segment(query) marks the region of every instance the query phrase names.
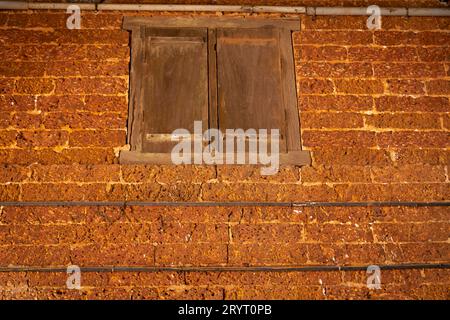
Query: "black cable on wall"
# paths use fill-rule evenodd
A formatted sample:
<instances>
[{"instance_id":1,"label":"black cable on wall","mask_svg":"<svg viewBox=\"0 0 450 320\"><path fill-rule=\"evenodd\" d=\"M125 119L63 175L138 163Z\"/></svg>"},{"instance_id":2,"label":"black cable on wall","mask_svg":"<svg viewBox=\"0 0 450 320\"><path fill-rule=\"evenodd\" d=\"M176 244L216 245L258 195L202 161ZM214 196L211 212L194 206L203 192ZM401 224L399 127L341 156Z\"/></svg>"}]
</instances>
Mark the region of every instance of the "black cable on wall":
<instances>
[{"instance_id":1,"label":"black cable on wall","mask_svg":"<svg viewBox=\"0 0 450 320\"><path fill-rule=\"evenodd\" d=\"M256 206L279 207L402 207L441 207L450 206L450 201L417 202L409 201L375 201L353 202L317 202L313 201L305 202L157 202L135 201L53 201L31 202L15 201L13 202L0 202L0 206L29 207L56 206L119 206L123 207L130 206L167 206L174 207L178 206L183 207L213 207L217 206L232 207L252 207Z\"/></svg>"},{"instance_id":2,"label":"black cable on wall","mask_svg":"<svg viewBox=\"0 0 450 320\"><path fill-rule=\"evenodd\" d=\"M335 271L366 271L369 265L358 266L316 265L314 266L210 266L198 267L174 266L170 267L148 266L102 266L80 267L80 272L144 272L148 273L157 272L302 272ZM450 264L446 263L436 263L432 264L422 263L414 263L412 264L402 264L376 265L382 270L428 269L450 269ZM0 272L67 272L67 267L56 267L9 266L5 267L0 267Z\"/></svg>"}]
</instances>

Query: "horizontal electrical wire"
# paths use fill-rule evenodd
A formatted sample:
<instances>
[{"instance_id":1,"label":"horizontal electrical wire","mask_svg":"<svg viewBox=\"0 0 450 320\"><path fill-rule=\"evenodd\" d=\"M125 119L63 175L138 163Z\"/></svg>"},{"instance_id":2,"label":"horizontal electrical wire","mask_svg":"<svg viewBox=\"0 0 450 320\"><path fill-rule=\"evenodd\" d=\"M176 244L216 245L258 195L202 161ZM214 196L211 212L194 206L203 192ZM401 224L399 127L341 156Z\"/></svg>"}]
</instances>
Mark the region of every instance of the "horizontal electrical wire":
<instances>
[{"instance_id":1,"label":"horizontal electrical wire","mask_svg":"<svg viewBox=\"0 0 450 320\"><path fill-rule=\"evenodd\" d=\"M204 266L200 267L188 266L171 266L165 267L161 266L102 266L80 267L80 272L93 272L98 273L107 272L141 272L145 273L160 272L296 272L353 271L365 271L372 266L367 265L353 266L321 265L313 266ZM436 263L432 264L424 263L414 263L412 264L403 264L375 265L382 270L395 270L418 269L450 269L450 263ZM67 267L49 267L27 266L8 266L6 267L0 267L0 272L48 272L52 273L67 272Z\"/></svg>"},{"instance_id":2,"label":"horizontal electrical wire","mask_svg":"<svg viewBox=\"0 0 450 320\"><path fill-rule=\"evenodd\" d=\"M312 201L308 202L158 202L136 201L43 201L39 202L19 201L11 202L0 202L0 207L21 207L66 206L70 207L79 206L117 206L121 207L134 206L150 206L157 207L161 206L178 207L253 207L257 206L270 207L443 207L450 206L450 201L432 202L387 201L381 201L375 202L371 201L359 202L316 202Z\"/></svg>"}]
</instances>

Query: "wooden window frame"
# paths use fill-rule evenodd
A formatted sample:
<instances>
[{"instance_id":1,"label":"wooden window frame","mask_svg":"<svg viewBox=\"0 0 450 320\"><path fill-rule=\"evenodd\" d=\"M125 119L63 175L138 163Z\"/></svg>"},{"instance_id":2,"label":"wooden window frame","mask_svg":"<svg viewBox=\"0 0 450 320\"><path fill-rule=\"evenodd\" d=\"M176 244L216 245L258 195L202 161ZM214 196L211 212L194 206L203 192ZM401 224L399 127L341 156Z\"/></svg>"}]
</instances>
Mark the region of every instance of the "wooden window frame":
<instances>
[{"instance_id":1,"label":"wooden window frame","mask_svg":"<svg viewBox=\"0 0 450 320\"><path fill-rule=\"evenodd\" d=\"M139 69L139 62L144 56L141 38L147 28L207 28L208 37L215 39L216 35L216 28L259 28L276 27L280 32L280 49L284 110L287 123L286 127L287 153L280 152L280 165L310 165L311 161L310 151L301 150L300 117L298 107L292 39L292 32L300 30L300 24L298 19L290 18L269 19L263 18L219 17L198 17L194 18L180 17L125 17L123 23L123 29L131 32L130 90L128 120L127 142L131 147L131 151L120 151L119 162L125 164L172 164L170 153L145 153L141 151L142 143L143 111L143 91L140 84L142 75ZM214 123L217 111L217 84L217 76L216 55L209 54L211 47L215 46L215 41L208 40L208 91L209 98L208 111L210 115L208 125L217 128L218 123Z\"/></svg>"}]
</instances>

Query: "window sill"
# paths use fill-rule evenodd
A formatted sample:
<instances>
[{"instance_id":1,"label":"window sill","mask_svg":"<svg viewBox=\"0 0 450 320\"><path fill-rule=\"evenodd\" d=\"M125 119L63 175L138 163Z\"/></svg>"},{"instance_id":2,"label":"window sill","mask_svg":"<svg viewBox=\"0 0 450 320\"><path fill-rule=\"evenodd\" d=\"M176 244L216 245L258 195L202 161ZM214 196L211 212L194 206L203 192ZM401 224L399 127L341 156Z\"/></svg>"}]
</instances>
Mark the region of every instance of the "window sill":
<instances>
[{"instance_id":1,"label":"window sill","mask_svg":"<svg viewBox=\"0 0 450 320\"><path fill-rule=\"evenodd\" d=\"M121 151L119 157L119 164L173 164L170 153L143 153L135 151ZM293 151L286 153L280 153L280 165L290 165L303 166L311 164L311 160L310 151L300 150L298 151Z\"/></svg>"}]
</instances>

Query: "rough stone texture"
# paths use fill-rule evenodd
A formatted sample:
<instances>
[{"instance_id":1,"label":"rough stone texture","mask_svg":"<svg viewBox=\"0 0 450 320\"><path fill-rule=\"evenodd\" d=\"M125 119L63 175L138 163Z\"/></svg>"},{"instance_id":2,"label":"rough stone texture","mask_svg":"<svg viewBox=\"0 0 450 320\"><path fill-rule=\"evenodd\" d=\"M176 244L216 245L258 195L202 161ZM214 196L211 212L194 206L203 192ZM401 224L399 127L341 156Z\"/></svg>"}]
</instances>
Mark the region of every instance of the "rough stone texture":
<instances>
[{"instance_id":1,"label":"rough stone texture","mask_svg":"<svg viewBox=\"0 0 450 320\"><path fill-rule=\"evenodd\" d=\"M208 207L162 207L28 207L6 207L2 209L0 224L0 259L4 265L17 265L59 267L74 264L86 267L103 265L132 266L192 266L319 265L352 265L431 262L444 263L449 261L448 233L450 213L446 208L434 207L412 208L399 207L383 208L305 208L241 207L226 208ZM62 273L2 273L0 277L0 298L36 298L40 299L69 298L131 298L136 296L148 299L190 298L247 299L269 298L296 299L308 298L319 299L357 298L372 299L414 299L425 298L448 299L448 270L408 270L382 271L382 290L367 290L365 272L235 272L83 273L81 292L65 289L66 274Z\"/></svg>"},{"instance_id":2,"label":"rough stone texture","mask_svg":"<svg viewBox=\"0 0 450 320\"><path fill-rule=\"evenodd\" d=\"M121 201L125 200L154 201L449 201L449 120L450 18L383 17L383 30L367 31L364 17L300 17L302 30L293 34L303 147L311 151L313 162L311 167L285 167L275 176L261 176L256 167L119 165L117 153L125 145L128 95L129 35L120 29L123 15L177 15L181 13L86 12L82 13L82 30L65 30L66 14L59 12L2 12L0 18L0 201L7 201ZM259 265L357 265L403 263L449 263L449 210L445 208L339 208L193 207L61 207L1 207L0 212L0 265L57 266L146 265L150 266ZM233 299L283 298L449 299L449 276L447 270L390 270L382 273L382 290L367 290L365 272L266 273L83 273L81 292L65 289L66 273L0 273L0 298L21 298L56 299L60 298ZM388 6L439 6L435 0L391 1L378 0L370 3ZM366 5L366 1L351 0L319 1L295 1L295 5ZM238 3L293 5L287 1L247 1ZM177 3L213 3L209 1L180 1ZM233 4L237 1L212 1L216 4Z\"/></svg>"}]
</instances>

